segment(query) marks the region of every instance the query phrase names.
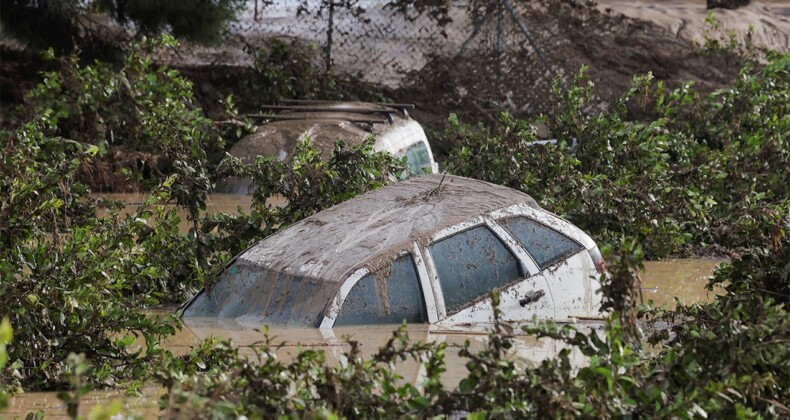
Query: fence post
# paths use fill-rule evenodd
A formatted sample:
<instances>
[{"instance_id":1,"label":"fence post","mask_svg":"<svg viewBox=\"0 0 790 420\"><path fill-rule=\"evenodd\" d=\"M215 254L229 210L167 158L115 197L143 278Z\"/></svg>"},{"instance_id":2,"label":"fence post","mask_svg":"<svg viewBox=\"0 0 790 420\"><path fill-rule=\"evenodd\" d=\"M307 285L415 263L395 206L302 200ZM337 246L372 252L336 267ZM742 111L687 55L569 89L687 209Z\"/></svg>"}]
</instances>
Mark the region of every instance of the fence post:
<instances>
[{"instance_id":1,"label":"fence post","mask_svg":"<svg viewBox=\"0 0 790 420\"><path fill-rule=\"evenodd\" d=\"M328 6L329 8L328 26L327 33L327 38L325 50L325 71L327 72L331 71L332 61L333 30L334 28L333 22L334 16L334 9L335 5L334 0L329 0Z\"/></svg>"},{"instance_id":2,"label":"fence post","mask_svg":"<svg viewBox=\"0 0 790 420\"><path fill-rule=\"evenodd\" d=\"M497 7L497 30L496 53L496 85L498 100L502 101L502 66L503 44L503 5L501 0L500 1Z\"/></svg>"}]
</instances>

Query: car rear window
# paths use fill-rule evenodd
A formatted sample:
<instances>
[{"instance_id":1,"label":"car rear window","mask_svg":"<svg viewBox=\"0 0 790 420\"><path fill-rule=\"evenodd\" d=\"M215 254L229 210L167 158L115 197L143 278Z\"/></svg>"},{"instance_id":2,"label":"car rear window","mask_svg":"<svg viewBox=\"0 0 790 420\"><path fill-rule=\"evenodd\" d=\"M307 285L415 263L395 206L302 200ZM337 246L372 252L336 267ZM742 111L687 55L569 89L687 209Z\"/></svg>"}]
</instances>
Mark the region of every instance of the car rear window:
<instances>
[{"instance_id":1,"label":"car rear window","mask_svg":"<svg viewBox=\"0 0 790 420\"><path fill-rule=\"evenodd\" d=\"M407 162L410 173L411 172L418 175L423 175L432 173L432 162L426 145L422 140L408 147L405 154L407 158Z\"/></svg>"},{"instance_id":2,"label":"car rear window","mask_svg":"<svg viewBox=\"0 0 790 420\"><path fill-rule=\"evenodd\" d=\"M554 230L531 219L522 216L510 217L498 221L508 232L514 236L525 249L533 258L541 270L566 257L574 254L583 249L581 245L563 234Z\"/></svg>"},{"instance_id":3,"label":"car rear window","mask_svg":"<svg viewBox=\"0 0 790 420\"><path fill-rule=\"evenodd\" d=\"M184 312L188 316L216 316L227 318L249 317L259 319L262 323L309 327L317 327L322 319L321 315L328 302L329 292L324 283L309 277L294 276L280 271L270 270L261 265L239 260L222 272L218 282L199 295Z\"/></svg>"},{"instance_id":4,"label":"car rear window","mask_svg":"<svg viewBox=\"0 0 790 420\"><path fill-rule=\"evenodd\" d=\"M476 299L487 294L493 289L500 287L520 278L518 260L495 234L485 226L479 226L438 241L430 246L430 252L436 266L448 314L454 313Z\"/></svg>"},{"instance_id":5,"label":"car rear window","mask_svg":"<svg viewBox=\"0 0 790 420\"><path fill-rule=\"evenodd\" d=\"M368 274L358 281L345 298L335 325L386 324L397 324L405 320L409 323L422 323L427 322L427 315L416 269L411 254L397 259L392 265L389 273ZM376 278L382 275L386 278Z\"/></svg>"}]
</instances>

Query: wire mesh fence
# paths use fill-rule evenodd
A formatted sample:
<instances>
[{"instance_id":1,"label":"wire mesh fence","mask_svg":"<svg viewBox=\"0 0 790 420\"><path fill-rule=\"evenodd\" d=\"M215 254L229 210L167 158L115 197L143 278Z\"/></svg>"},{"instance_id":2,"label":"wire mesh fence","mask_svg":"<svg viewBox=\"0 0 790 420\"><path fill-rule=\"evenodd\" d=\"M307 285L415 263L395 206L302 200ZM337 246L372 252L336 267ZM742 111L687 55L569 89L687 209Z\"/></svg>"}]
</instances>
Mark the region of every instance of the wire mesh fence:
<instances>
[{"instance_id":1,"label":"wire mesh fence","mask_svg":"<svg viewBox=\"0 0 790 420\"><path fill-rule=\"evenodd\" d=\"M508 0L493 0L482 7L473 7L469 2L457 2L446 7L439 16L428 10L417 11L412 7L397 8L391 4L370 0L340 3L328 0L304 1L274 0L273 2L249 1L246 9L231 27L232 32L252 41L274 36L299 39L313 44L320 52L324 66L333 71L360 75L367 80L392 86L399 85L405 76L424 67L433 57L459 57L468 52L478 53L482 51L497 52L504 60L506 52L518 51L541 55L537 42L521 19L521 6ZM484 16L476 18L472 10Z\"/></svg>"}]
</instances>

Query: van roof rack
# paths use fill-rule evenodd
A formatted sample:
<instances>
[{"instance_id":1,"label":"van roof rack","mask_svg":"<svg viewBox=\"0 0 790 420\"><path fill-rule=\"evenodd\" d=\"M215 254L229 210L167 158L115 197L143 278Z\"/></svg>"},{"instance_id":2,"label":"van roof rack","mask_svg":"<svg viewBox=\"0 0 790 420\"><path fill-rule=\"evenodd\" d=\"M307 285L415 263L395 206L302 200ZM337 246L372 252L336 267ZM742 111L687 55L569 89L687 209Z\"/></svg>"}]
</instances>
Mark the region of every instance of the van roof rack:
<instances>
[{"instance_id":1,"label":"van roof rack","mask_svg":"<svg viewBox=\"0 0 790 420\"><path fill-rule=\"evenodd\" d=\"M283 104L299 105L316 106L337 104L344 103L343 101L321 100L292 99L291 99L287 100L282 100ZM407 110L411 110L415 108L415 104L398 103L372 102L371 104L383 107L391 108L403 113Z\"/></svg>"},{"instance_id":2,"label":"van roof rack","mask_svg":"<svg viewBox=\"0 0 790 420\"><path fill-rule=\"evenodd\" d=\"M258 107L263 111L270 111L274 112L285 111L308 112L320 113L327 112L370 115L377 114L383 115L390 124L394 122L393 114L399 113L408 118L407 109L414 109L414 104L368 103L359 103L338 101L316 100L284 100L282 104L272 105L262 105ZM337 106L345 103L348 106L340 107ZM317 118L317 115L311 115L310 118ZM366 120L357 122L366 122Z\"/></svg>"},{"instance_id":3,"label":"van roof rack","mask_svg":"<svg viewBox=\"0 0 790 420\"><path fill-rule=\"evenodd\" d=\"M382 118L376 118L372 115L370 116L350 114L341 118L335 117L331 115L323 115L320 113L311 113L307 115L303 113L295 114L291 114L287 113L283 114L247 114L247 117L255 119L257 124L265 120L274 121L283 121L306 120L306 119L318 121L327 120L341 120L356 123L364 123L368 124L381 123L391 123L392 119Z\"/></svg>"}]
</instances>

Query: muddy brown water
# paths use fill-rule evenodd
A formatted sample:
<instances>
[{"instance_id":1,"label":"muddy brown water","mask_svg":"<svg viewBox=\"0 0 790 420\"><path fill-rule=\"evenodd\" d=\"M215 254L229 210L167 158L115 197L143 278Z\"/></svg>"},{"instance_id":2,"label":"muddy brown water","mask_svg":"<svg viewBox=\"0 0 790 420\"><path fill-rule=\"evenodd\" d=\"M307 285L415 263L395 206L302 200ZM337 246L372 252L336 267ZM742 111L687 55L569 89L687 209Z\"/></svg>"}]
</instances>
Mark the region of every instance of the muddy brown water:
<instances>
[{"instance_id":1,"label":"muddy brown water","mask_svg":"<svg viewBox=\"0 0 790 420\"><path fill-rule=\"evenodd\" d=\"M339 327L327 332L316 329L269 329L269 335L273 344L278 346L275 355L282 360L288 361L301 350L320 350L325 352L328 364L344 363L344 353L349 350L348 340L359 341L364 356L370 356L391 337L395 326ZM721 261L702 259L674 259L646 263L642 281L644 303L651 299L658 306L674 307L676 297L682 303L687 304L711 299L713 294L705 289L707 279ZM241 353L255 356L253 348L265 339L260 325L246 324L231 320L207 319L190 319L178 333L165 341L162 346L176 354L183 354L206 338L213 337L232 340L240 349ZM450 331L424 325L417 325L407 328L412 341L447 343L446 359L447 372L441 377L448 387L455 387L466 374L465 359L458 356L458 349L468 340L472 349L483 349L487 339L485 326L466 331ZM142 396L127 396L123 390L93 391L83 398L79 414L86 417L94 407L120 400L127 413L148 418L160 417L159 400L164 391L160 388L151 386L141 388ZM6 410L0 413L0 418L24 417L29 412L43 411L47 418L68 418L65 404L52 392L33 392L14 396ZM559 342L522 335L517 337L511 357L521 366L527 366L557 355L564 346ZM207 213L236 212L238 207L249 212L251 197L227 194L213 194L207 201ZM397 368L404 381L419 384L425 372L419 363L410 360L399 364ZM111 198L130 203L127 213L145 199L145 195L131 194L110 194ZM583 365L586 359L577 351L572 351L570 357L574 364ZM173 308L156 308L151 314L169 313ZM586 327L601 329L600 323L588 322ZM188 226L184 222L182 227L185 231Z\"/></svg>"},{"instance_id":2,"label":"muddy brown water","mask_svg":"<svg viewBox=\"0 0 790 420\"><path fill-rule=\"evenodd\" d=\"M206 212L210 214L223 213L237 213L240 207L244 212L249 213L252 202L252 195L224 194L211 194L207 197L206 204ZM130 214L150 196L146 194L136 193L103 193L99 194L93 194L94 197L102 197L127 204L120 212L120 216L124 216ZM187 232L189 228L186 211L182 209L178 209L178 214L181 220L178 226L182 232ZM281 205L285 203L284 199L278 198L273 201L274 205ZM101 217L106 217L108 213L101 208L96 216Z\"/></svg>"}]
</instances>

